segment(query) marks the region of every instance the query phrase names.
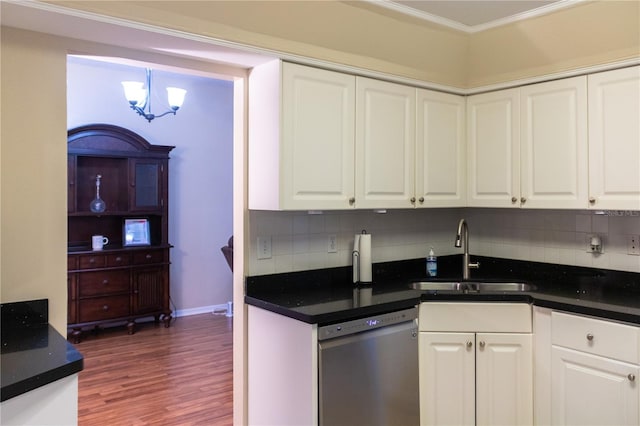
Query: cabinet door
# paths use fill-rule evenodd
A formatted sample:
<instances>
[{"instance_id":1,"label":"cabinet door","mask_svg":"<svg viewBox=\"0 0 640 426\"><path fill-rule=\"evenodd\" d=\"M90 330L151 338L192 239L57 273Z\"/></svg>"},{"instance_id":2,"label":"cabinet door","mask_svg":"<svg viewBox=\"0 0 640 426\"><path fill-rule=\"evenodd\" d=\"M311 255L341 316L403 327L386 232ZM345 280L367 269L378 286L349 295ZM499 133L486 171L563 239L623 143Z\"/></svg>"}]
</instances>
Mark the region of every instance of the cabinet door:
<instances>
[{"instance_id":1,"label":"cabinet door","mask_svg":"<svg viewBox=\"0 0 640 426\"><path fill-rule=\"evenodd\" d=\"M165 207L166 187L164 180L166 164L166 160L130 159L130 211L154 211L161 210Z\"/></svg>"},{"instance_id":2,"label":"cabinet door","mask_svg":"<svg viewBox=\"0 0 640 426\"><path fill-rule=\"evenodd\" d=\"M495 92L471 96L467 99L467 147L468 162L467 201L469 207L520 207L520 100L519 89L509 89Z\"/></svg>"},{"instance_id":3,"label":"cabinet door","mask_svg":"<svg viewBox=\"0 0 640 426\"><path fill-rule=\"evenodd\" d=\"M533 375L532 334L491 333L478 333L476 337L476 384L477 424L486 425L533 425Z\"/></svg>"},{"instance_id":4,"label":"cabinet door","mask_svg":"<svg viewBox=\"0 0 640 426\"><path fill-rule=\"evenodd\" d=\"M589 88L589 200L591 208L604 209L640 210L640 135L640 66L595 74L588 76Z\"/></svg>"},{"instance_id":5,"label":"cabinet door","mask_svg":"<svg viewBox=\"0 0 640 426\"><path fill-rule=\"evenodd\" d=\"M450 333L420 332L419 337L419 382L420 404L420 425L475 425L475 335L471 333Z\"/></svg>"},{"instance_id":6,"label":"cabinet door","mask_svg":"<svg viewBox=\"0 0 640 426\"><path fill-rule=\"evenodd\" d=\"M356 208L406 208L413 207L411 200L414 195L414 166L416 95L416 88L365 78L357 78L356 83L357 92L356 103Z\"/></svg>"},{"instance_id":7,"label":"cabinet door","mask_svg":"<svg viewBox=\"0 0 640 426\"><path fill-rule=\"evenodd\" d=\"M466 184L465 103L464 97L419 89L417 93L417 122L416 159L415 167L417 207L460 207L466 205Z\"/></svg>"},{"instance_id":8,"label":"cabinet door","mask_svg":"<svg viewBox=\"0 0 640 426\"><path fill-rule=\"evenodd\" d=\"M552 393L551 397L552 421L553 425L639 425L639 392L637 382L640 372L640 368L635 365L559 347L552 346Z\"/></svg>"},{"instance_id":9,"label":"cabinet door","mask_svg":"<svg viewBox=\"0 0 640 426\"><path fill-rule=\"evenodd\" d=\"M282 97L281 206L285 209L344 209L354 205L349 201L354 195L354 170L355 76L286 63L283 64Z\"/></svg>"},{"instance_id":10,"label":"cabinet door","mask_svg":"<svg viewBox=\"0 0 640 426\"><path fill-rule=\"evenodd\" d=\"M588 169L587 146L587 96L586 77L582 76L527 86L520 89L521 103L521 195L522 207L535 208L586 208L587 204Z\"/></svg>"},{"instance_id":11,"label":"cabinet door","mask_svg":"<svg viewBox=\"0 0 640 426\"><path fill-rule=\"evenodd\" d=\"M135 268L132 270L133 290L133 314L141 314L149 312L155 312L164 310L168 310L168 299L169 295L168 284L168 269L165 265L158 267L146 267Z\"/></svg>"}]
</instances>

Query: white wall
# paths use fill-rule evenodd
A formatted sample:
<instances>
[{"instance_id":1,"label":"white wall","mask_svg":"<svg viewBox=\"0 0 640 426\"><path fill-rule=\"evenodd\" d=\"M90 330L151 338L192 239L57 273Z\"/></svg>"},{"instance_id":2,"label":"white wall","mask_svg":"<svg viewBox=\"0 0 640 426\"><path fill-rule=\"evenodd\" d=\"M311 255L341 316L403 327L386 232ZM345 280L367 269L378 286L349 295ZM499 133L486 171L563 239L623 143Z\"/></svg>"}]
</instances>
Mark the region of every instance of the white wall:
<instances>
[{"instance_id":1,"label":"white wall","mask_svg":"<svg viewBox=\"0 0 640 426\"><path fill-rule=\"evenodd\" d=\"M636 272L640 272L640 256L627 255L627 235L640 235L640 216L638 212L622 212L620 216L595 215L589 211L485 209L452 209L390 210L385 214L378 214L368 211L352 211L326 212L322 215L310 215L305 212L274 212L250 211L250 246L249 276L330 267L351 265L351 253L354 234L365 228L372 236L373 261L378 262L425 257L432 245L437 255L461 253L454 245L457 223L463 217L467 219L470 233L470 253L478 255ZM257 236L272 236L272 259L257 259ZM603 239L604 253L597 256L587 252L587 237L595 232ZM327 253L328 235L337 235L339 253Z\"/></svg>"},{"instance_id":2,"label":"white wall","mask_svg":"<svg viewBox=\"0 0 640 426\"><path fill-rule=\"evenodd\" d=\"M157 114L166 111L166 86L180 87L188 90L184 104L176 116L170 115L148 122L128 108L120 82L124 80L145 81L145 70L141 68L70 57L68 63L68 128L91 123L105 123L117 125L134 131L153 144L177 146L170 154L169 211L169 242L174 245L171 254L171 298L179 314L209 310L232 300L232 274L220 251L233 231L232 207L233 193L232 185L233 139L233 82L182 74L174 74L154 69L152 85L157 96L152 98L152 111Z\"/></svg>"}]
</instances>

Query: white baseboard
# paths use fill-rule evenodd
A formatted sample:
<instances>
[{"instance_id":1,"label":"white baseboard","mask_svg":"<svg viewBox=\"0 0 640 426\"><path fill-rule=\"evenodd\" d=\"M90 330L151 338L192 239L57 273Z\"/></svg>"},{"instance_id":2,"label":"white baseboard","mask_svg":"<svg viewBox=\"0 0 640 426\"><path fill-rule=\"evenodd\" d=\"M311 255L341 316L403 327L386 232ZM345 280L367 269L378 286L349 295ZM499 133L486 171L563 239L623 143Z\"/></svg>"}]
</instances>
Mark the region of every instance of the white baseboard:
<instances>
[{"instance_id":1,"label":"white baseboard","mask_svg":"<svg viewBox=\"0 0 640 426\"><path fill-rule=\"evenodd\" d=\"M173 312L173 317L181 317L194 315L206 313L227 314L227 303L224 304L212 305L193 308L185 309L179 309Z\"/></svg>"}]
</instances>

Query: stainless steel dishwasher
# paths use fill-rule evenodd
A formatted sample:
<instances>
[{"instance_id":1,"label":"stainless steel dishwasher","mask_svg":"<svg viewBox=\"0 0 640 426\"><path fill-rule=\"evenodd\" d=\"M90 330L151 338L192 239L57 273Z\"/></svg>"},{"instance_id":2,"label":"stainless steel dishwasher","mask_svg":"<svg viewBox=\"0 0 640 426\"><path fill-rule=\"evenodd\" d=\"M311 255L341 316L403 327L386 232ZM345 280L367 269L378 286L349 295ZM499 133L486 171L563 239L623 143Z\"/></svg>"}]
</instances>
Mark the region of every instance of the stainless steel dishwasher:
<instances>
[{"instance_id":1,"label":"stainless steel dishwasher","mask_svg":"<svg viewBox=\"0 0 640 426\"><path fill-rule=\"evenodd\" d=\"M318 333L319 357L319 425L324 426L408 426L419 425L418 353L417 308L412 308L361 319L319 327Z\"/></svg>"}]
</instances>

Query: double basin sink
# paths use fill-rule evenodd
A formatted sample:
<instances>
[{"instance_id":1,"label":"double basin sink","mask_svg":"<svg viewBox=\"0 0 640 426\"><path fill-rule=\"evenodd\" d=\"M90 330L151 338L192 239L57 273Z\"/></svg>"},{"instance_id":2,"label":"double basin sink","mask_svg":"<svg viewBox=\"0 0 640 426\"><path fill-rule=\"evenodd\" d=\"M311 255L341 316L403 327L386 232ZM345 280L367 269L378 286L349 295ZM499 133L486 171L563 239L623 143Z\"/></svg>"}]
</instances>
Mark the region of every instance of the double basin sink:
<instances>
[{"instance_id":1,"label":"double basin sink","mask_svg":"<svg viewBox=\"0 0 640 426\"><path fill-rule=\"evenodd\" d=\"M409 287L416 290L436 292L441 291L467 293L498 292L526 292L536 290L534 285L522 282L491 280L469 280L469 281L450 279L428 279L426 280L414 281L409 284Z\"/></svg>"}]
</instances>

